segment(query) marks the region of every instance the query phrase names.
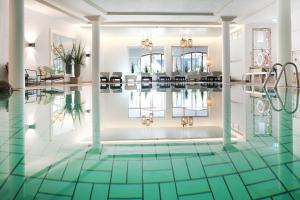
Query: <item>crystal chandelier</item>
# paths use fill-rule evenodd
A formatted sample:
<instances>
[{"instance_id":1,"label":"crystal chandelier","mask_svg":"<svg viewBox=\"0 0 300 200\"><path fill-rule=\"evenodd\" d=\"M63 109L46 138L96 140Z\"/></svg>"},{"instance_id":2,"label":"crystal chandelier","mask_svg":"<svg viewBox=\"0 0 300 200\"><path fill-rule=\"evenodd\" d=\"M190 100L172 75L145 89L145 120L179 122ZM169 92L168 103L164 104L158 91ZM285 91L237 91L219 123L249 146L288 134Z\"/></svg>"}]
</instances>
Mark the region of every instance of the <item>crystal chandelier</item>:
<instances>
[{"instance_id":1,"label":"crystal chandelier","mask_svg":"<svg viewBox=\"0 0 300 200\"><path fill-rule=\"evenodd\" d=\"M143 115L142 118L142 124L146 126L150 126L150 124L152 124L154 120L153 119L153 113L150 113L149 116L147 116Z\"/></svg>"},{"instance_id":2,"label":"crystal chandelier","mask_svg":"<svg viewBox=\"0 0 300 200\"><path fill-rule=\"evenodd\" d=\"M181 125L184 127L188 125L191 126L193 126L193 117L191 117L183 116L181 119Z\"/></svg>"},{"instance_id":3,"label":"crystal chandelier","mask_svg":"<svg viewBox=\"0 0 300 200\"><path fill-rule=\"evenodd\" d=\"M143 39L141 42L141 45L143 49L149 49L151 51L153 47L153 43L149 38L145 38L147 39Z\"/></svg>"},{"instance_id":4,"label":"crystal chandelier","mask_svg":"<svg viewBox=\"0 0 300 200\"><path fill-rule=\"evenodd\" d=\"M193 45L193 40L190 38L187 39L183 37L182 38L180 41L180 47L185 48L191 48Z\"/></svg>"}]
</instances>

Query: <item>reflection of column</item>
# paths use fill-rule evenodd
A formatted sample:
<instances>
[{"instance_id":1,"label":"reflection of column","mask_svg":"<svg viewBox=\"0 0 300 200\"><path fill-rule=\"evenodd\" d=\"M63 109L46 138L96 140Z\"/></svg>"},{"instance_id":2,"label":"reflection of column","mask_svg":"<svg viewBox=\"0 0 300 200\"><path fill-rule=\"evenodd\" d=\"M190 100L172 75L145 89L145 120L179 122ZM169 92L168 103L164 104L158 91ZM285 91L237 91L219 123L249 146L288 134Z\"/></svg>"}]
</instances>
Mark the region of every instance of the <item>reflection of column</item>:
<instances>
[{"instance_id":1,"label":"reflection of column","mask_svg":"<svg viewBox=\"0 0 300 200\"><path fill-rule=\"evenodd\" d=\"M20 168L18 168L18 174L22 176L25 176L25 171L24 167L26 163L25 162L24 152L25 146L24 140L25 138L24 112L25 96L25 91L23 90L21 91L14 91L12 95L9 100L9 143L12 144L19 144L17 145L10 145L9 148L9 170L10 174L15 169L18 164ZM12 179L10 188L13 188L20 184L19 179ZM24 165L20 165L20 161L24 158ZM12 153L14 152L19 152L17 153ZM12 194L7 194L10 195Z\"/></svg>"},{"instance_id":2,"label":"reflection of column","mask_svg":"<svg viewBox=\"0 0 300 200\"><path fill-rule=\"evenodd\" d=\"M223 102L223 140L224 146L229 145L231 142L231 90L230 85L223 85L222 104Z\"/></svg>"},{"instance_id":3,"label":"reflection of column","mask_svg":"<svg viewBox=\"0 0 300 200\"><path fill-rule=\"evenodd\" d=\"M99 86L95 85L93 85L92 92L92 121L93 139L93 146L96 147L100 147L100 110L100 90Z\"/></svg>"},{"instance_id":4,"label":"reflection of column","mask_svg":"<svg viewBox=\"0 0 300 200\"><path fill-rule=\"evenodd\" d=\"M236 17L229 16L225 16L223 17L222 18L222 26L223 44L223 66L222 70L223 74L223 83L230 83L230 24L235 18Z\"/></svg>"},{"instance_id":5,"label":"reflection of column","mask_svg":"<svg viewBox=\"0 0 300 200\"><path fill-rule=\"evenodd\" d=\"M289 0L277 0L277 10L278 16L277 33L278 37L277 38L277 48L278 62L283 64L287 62L291 61L291 55L292 47L291 43L292 39L291 24L291 1ZM289 85L291 84L292 78L292 71L290 67L288 67L286 73L287 71L287 80ZM282 78L279 84L282 86L285 82L284 83L284 78Z\"/></svg>"},{"instance_id":6,"label":"reflection of column","mask_svg":"<svg viewBox=\"0 0 300 200\"><path fill-rule=\"evenodd\" d=\"M100 85L100 16L88 16L87 18L91 21L92 25L92 81L94 85Z\"/></svg>"},{"instance_id":7,"label":"reflection of column","mask_svg":"<svg viewBox=\"0 0 300 200\"><path fill-rule=\"evenodd\" d=\"M289 148L288 148L292 153L293 149L293 114L290 114L285 111L281 111L279 114L279 133L278 137L279 139L279 143L281 143L282 138L283 139L286 146L289 145ZM287 111L291 111L296 108L293 108L293 89L279 88L278 93L279 91L279 95L284 103L285 103L285 107ZM280 144L279 146L279 148L283 148ZM285 95L287 95L286 97L285 99Z\"/></svg>"},{"instance_id":8,"label":"reflection of column","mask_svg":"<svg viewBox=\"0 0 300 200\"><path fill-rule=\"evenodd\" d=\"M24 62L24 0L9 0L9 81L13 88L18 89L25 88Z\"/></svg>"}]
</instances>

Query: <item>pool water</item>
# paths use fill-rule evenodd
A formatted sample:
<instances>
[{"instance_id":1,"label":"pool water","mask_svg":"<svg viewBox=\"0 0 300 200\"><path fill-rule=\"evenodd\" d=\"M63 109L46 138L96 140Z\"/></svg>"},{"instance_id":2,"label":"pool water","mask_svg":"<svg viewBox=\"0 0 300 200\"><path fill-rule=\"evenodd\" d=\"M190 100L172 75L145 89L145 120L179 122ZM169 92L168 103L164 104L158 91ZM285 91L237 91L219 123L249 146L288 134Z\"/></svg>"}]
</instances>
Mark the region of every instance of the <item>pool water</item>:
<instances>
[{"instance_id":1,"label":"pool water","mask_svg":"<svg viewBox=\"0 0 300 200\"><path fill-rule=\"evenodd\" d=\"M25 91L16 91L10 96L0 96L0 199L151 199L188 199L222 199L300 199L300 123L299 90L293 89L265 90L259 87L238 85L234 86L211 84L197 85L149 84L147 85L103 85L99 88L94 86L84 85L79 87L57 86L40 89L29 89Z\"/></svg>"}]
</instances>

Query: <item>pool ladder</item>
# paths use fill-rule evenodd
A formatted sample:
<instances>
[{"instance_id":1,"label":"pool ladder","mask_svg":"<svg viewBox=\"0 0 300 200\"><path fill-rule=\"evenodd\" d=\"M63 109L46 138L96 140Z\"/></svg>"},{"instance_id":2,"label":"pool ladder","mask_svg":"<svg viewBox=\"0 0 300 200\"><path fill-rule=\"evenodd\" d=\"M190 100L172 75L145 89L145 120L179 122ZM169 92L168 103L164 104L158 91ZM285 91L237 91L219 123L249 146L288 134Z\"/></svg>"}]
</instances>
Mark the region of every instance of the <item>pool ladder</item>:
<instances>
[{"instance_id":1,"label":"pool ladder","mask_svg":"<svg viewBox=\"0 0 300 200\"><path fill-rule=\"evenodd\" d=\"M288 62L284 65L283 65L279 63L275 63L270 70L270 71L264 83L263 87L266 88L269 80L271 76L273 71L277 69L275 68L278 66L282 67L281 71L277 79L273 88L277 88L280 80L281 79L283 74L284 74L285 78L285 86L288 87L286 71L286 68L289 66L293 66L295 70L296 74L297 89L298 88L300 88L299 81L298 69L295 63L291 62ZM276 75L278 74L275 71Z\"/></svg>"}]
</instances>

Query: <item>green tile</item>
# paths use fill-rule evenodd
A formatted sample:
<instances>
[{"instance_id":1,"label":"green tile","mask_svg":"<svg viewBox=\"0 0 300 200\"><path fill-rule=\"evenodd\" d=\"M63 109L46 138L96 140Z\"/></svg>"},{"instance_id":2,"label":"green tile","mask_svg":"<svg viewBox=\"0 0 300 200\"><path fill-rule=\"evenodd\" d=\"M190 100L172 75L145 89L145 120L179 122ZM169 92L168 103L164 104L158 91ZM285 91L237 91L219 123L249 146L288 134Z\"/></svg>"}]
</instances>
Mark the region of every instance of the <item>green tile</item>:
<instances>
[{"instance_id":1,"label":"green tile","mask_svg":"<svg viewBox=\"0 0 300 200\"><path fill-rule=\"evenodd\" d=\"M249 200L251 199L239 175L229 175L224 177L228 188L229 188L229 192L230 191L233 198L233 199L237 200L241 199L245 200Z\"/></svg>"},{"instance_id":2,"label":"green tile","mask_svg":"<svg viewBox=\"0 0 300 200\"><path fill-rule=\"evenodd\" d=\"M142 185L140 184L111 184L110 188L110 192L109 197L112 198L118 198L122 199L129 198L142 198Z\"/></svg>"},{"instance_id":3,"label":"green tile","mask_svg":"<svg viewBox=\"0 0 300 200\"><path fill-rule=\"evenodd\" d=\"M225 175L235 173L236 171L232 163L225 163L227 164L222 164L206 166L204 167L206 174L208 177L217 176Z\"/></svg>"},{"instance_id":4,"label":"green tile","mask_svg":"<svg viewBox=\"0 0 300 200\"><path fill-rule=\"evenodd\" d=\"M173 172L168 170L164 170L162 171L144 171L143 175L143 179L144 183L152 183L165 182L174 181Z\"/></svg>"},{"instance_id":5,"label":"green tile","mask_svg":"<svg viewBox=\"0 0 300 200\"><path fill-rule=\"evenodd\" d=\"M143 177L142 168L142 162L138 161L128 161L128 170L127 179L127 183L142 183L142 175Z\"/></svg>"},{"instance_id":6,"label":"green tile","mask_svg":"<svg viewBox=\"0 0 300 200\"><path fill-rule=\"evenodd\" d=\"M160 186L161 199L164 200L176 200L177 198L177 192L175 183L161 183Z\"/></svg>"},{"instance_id":7,"label":"green tile","mask_svg":"<svg viewBox=\"0 0 300 200\"><path fill-rule=\"evenodd\" d=\"M211 193L202 193L204 194L189 195L179 197L179 200L214 200L214 199Z\"/></svg>"},{"instance_id":8,"label":"green tile","mask_svg":"<svg viewBox=\"0 0 300 200\"><path fill-rule=\"evenodd\" d=\"M19 192L16 198L16 200L25 200L34 199L35 196L38 191L39 188L42 182L42 180L40 179L36 179L31 178L27 179L23 185L22 189Z\"/></svg>"},{"instance_id":9,"label":"green tile","mask_svg":"<svg viewBox=\"0 0 300 200\"><path fill-rule=\"evenodd\" d=\"M229 156L231 159L238 172L242 172L244 171L251 170L251 167L248 162L245 158L242 153L238 152L234 153L229 153Z\"/></svg>"},{"instance_id":10,"label":"green tile","mask_svg":"<svg viewBox=\"0 0 300 200\"><path fill-rule=\"evenodd\" d=\"M272 169L277 176L278 178L285 187L289 190L299 189L300 187L300 182L292 172L284 165L279 165L281 166L272 167Z\"/></svg>"},{"instance_id":11,"label":"green tile","mask_svg":"<svg viewBox=\"0 0 300 200\"><path fill-rule=\"evenodd\" d=\"M201 157L202 163L204 165L222 164L225 163L230 162L230 161L229 157L225 154L220 154L216 155L210 156L205 156Z\"/></svg>"},{"instance_id":12,"label":"green tile","mask_svg":"<svg viewBox=\"0 0 300 200\"><path fill-rule=\"evenodd\" d=\"M65 196L54 195L44 194L40 194L38 193L35 199L36 200L71 200L71 197Z\"/></svg>"},{"instance_id":13,"label":"green tile","mask_svg":"<svg viewBox=\"0 0 300 200\"><path fill-rule=\"evenodd\" d=\"M159 184L144 184L144 200L157 200L155 199L159 200L160 198Z\"/></svg>"},{"instance_id":14,"label":"green tile","mask_svg":"<svg viewBox=\"0 0 300 200\"><path fill-rule=\"evenodd\" d=\"M44 181L42 184L39 192L51 194L60 195L65 195L69 196L73 195L74 190L76 185L75 183L59 181L45 180Z\"/></svg>"},{"instance_id":15,"label":"green tile","mask_svg":"<svg viewBox=\"0 0 300 200\"><path fill-rule=\"evenodd\" d=\"M206 180L204 179L202 180L198 180L184 181L176 182L177 192L178 190L178 195L199 194L198 193L210 192L209 191L209 186Z\"/></svg>"},{"instance_id":16,"label":"green tile","mask_svg":"<svg viewBox=\"0 0 300 200\"><path fill-rule=\"evenodd\" d=\"M95 183L110 183L111 176L111 172L97 171L81 171L81 173L79 179L80 182Z\"/></svg>"},{"instance_id":17,"label":"green tile","mask_svg":"<svg viewBox=\"0 0 300 200\"><path fill-rule=\"evenodd\" d=\"M266 197L271 196L285 192L285 190L278 180L272 180L270 181L264 182L248 186L247 187L252 197L252 198L257 199Z\"/></svg>"},{"instance_id":18,"label":"green tile","mask_svg":"<svg viewBox=\"0 0 300 200\"><path fill-rule=\"evenodd\" d=\"M266 165L262 158L254 151L252 150L245 150L247 151L243 151L243 153L246 158L249 162L252 168L256 169L266 167Z\"/></svg>"},{"instance_id":19,"label":"green tile","mask_svg":"<svg viewBox=\"0 0 300 200\"><path fill-rule=\"evenodd\" d=\"M11 175L6 182L2 187L0 191L0 197L4 199L13 199L13 198L17 193L21 187L24 181L24 178L20 176L17 176Z\"/></svg>"},{"instance_id":20,"label":"green tile","mask_svg":"<svg viewBox=\"0 0 300 200\"><path fill-rule=\"evenodd\" d=\"M282 145L278 145L281 146L281 148L277 147L272 147L274 146L268 147L258 148L257 151L261 156L265 156L272 155L285 152L288 151L284 148L283 147L282 149Z\"/></svg>"},{"instance_id":21,"label":"green tile","mask_svg":"<svg viewBox=\"0 0 300 200\"><path fill-rule=\"evenodd\" d=\"M293 161L295 161L297 158L293 156L294 155L289 152L285 152L287 153L282 153L278 154L265 157L264 158L267 163L271 166L278 165L286 163Z\"/></svg>"},{"instance_id":22,"label":"green tile","mask_svg":"<svg viewBox=\"0 0 300 200\"><path fill-rule=\"evenodd\" d=\"M202 165L199 158L197 157L193 158L187 158L186 160L189 172L192 179L204 178L205 177L205 173Z\"/></svg>"},{"instance_id":23,"label":"green tile","mask_svg":"<svg viewBox=\"0 0 300 200\"><path fill-rule=\"evenodd\" d=\"M276 178L272 172L269 168L265 168L263 169L255 170L247 172L245 172L241 173L241 177L246 185L255 183L269 180L274 179Z\"/></svg>"},{"instance_id":24,"label":"green tile","mask_svg":"<svg viewBox=\"0 0 300 200\"><path fill-rule=\"evenodd\" d=\"M89 199L91 195L91 193L93 186L92 184L84 183L77 183L75 191L73 198L73 200L76 200Z\"/></svg>"},{"instance_id":25,"label":"green tile","mask_svg":"<svg viewBox=\"0 0 300 200\"><path fill-rule=\"evenodd\" d=\"M293 198L288 194L280 194L282 195L273 196L272 199L275 200L293 200Z\"/></svg>"},{"instance_id":26,"label":"green tile","mask_svg":"<svg viewBox=\"0 0 300 200\"><path fill-rule=\"evenodd\" d=\"M47 179L53 179L60 180L62 177L64 173L65 169L67 165L67 163L62 163L62 164L55 166L51 167L47 174Z\"/></svg>"},{"instance_id":27,"label":"green tile","mask_svg":"<svg viewBox=\"0 0 300 200\"><path fill-rule=\"evenodd\" d=\"M111 171L112 169L112 164L113 164L112 160L103 161L101 160L85 160L82 168L84 169L91 170L107 171Z\"/></svg>"},{"instance_id":28,"label":"green tile","mask_svg":"<svg viewBox=\"0 0 300 200\"><path fill-rule=\"evenodd\" d=\"M172 159L173 170L175 178L175 180L186 180L190 179L189 173L188 170L186 163L184 159Z\"/></svg>"},{"instance_id":29,"label":"green tile","mask_svg":"<svg viewBox=\"0 0 300 200\"><path fill-rule=\"evenodd\" d=\"M104 199L102 200L108 199L109 184L94 184L93 190L92 191L91 200L100 200Z\"/></svg>"},{"instance_id":30,"label":"green tile","mask_svg":"<svg viewBox=\"0 0 300 200\"><path fill-rule=\"evenodd\" d=\"M289 169L293 172L295 176L300 179L300 162L294 162L286 164Z\"/></svg>"},{"instance_id":31,"label":"green tile","mask_svg":"<svg viewBox=\"0 0 300 200\"><path fill-rule=\"evenodd\" d=\"M115 161L113 165L112 178L111 182L114 183L126 183L127 177L127 161Z\"/></svg>"},{"instance_id":32,"label":"green tile","mask_svg":"<svg viewBox=\"0 0 300 200\"><path fill-rule=\"evenodd\" d=\"M168 170L172 169L171 163L170 160L147 160L143 162L143 170Z\"/></svg>"},{"instance_id":33,"label":"green tile","mask_svg":"<svg viewBox=\"0 0 300 200\"><path fill-rule=\"evenodd\" d=\"M68 165L63 176L63 180L68 181L77 181L78 179L78 177L80 173L83 162L83 160L70 160L68 163Z\"/></svg>"},{"instance_id":34,"label":"green tile","mask_svg":"<svg viewBox=\"0 0 300 200\"><path fill-rule=\"evenodd\" d=\"M224 181L222 177L215 177L217 178L212 178L208 179L209 184L214 197L217 200L228 200L232 199L229 192L225 182Z\"/></svg>"}]
</instances>

